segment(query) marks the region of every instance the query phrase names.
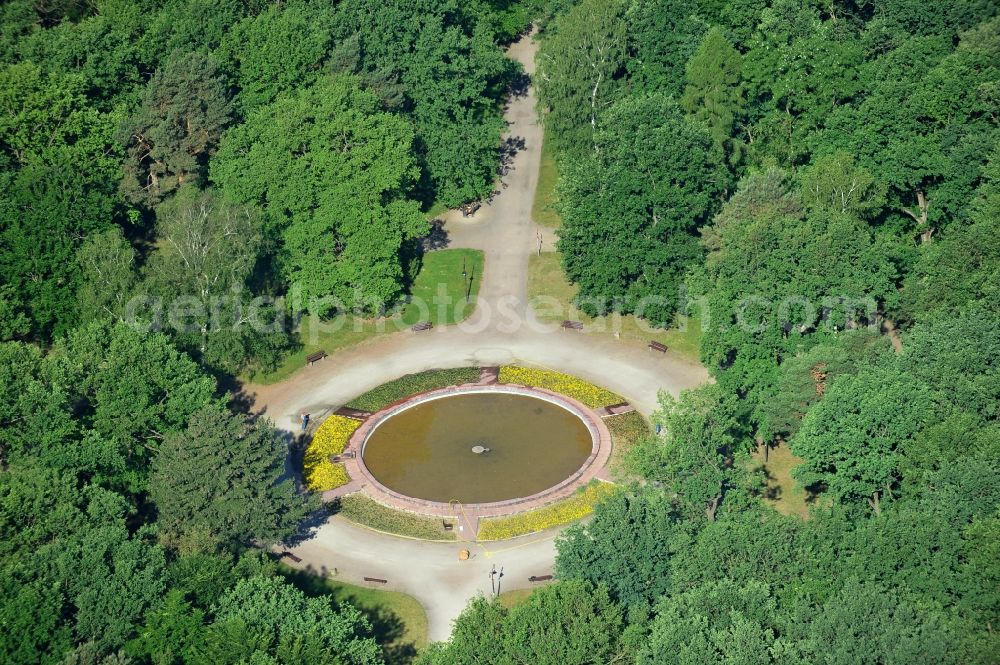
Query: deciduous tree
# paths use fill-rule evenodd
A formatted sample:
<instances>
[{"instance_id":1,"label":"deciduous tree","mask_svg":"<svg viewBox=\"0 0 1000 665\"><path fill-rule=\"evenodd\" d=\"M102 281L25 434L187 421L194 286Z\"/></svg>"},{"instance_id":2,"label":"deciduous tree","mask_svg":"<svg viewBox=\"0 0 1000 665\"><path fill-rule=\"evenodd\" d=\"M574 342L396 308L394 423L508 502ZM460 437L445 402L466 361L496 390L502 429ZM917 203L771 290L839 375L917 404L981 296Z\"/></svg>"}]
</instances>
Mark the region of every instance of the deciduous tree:
<instances>
[{"instance_id":1,"label":"deciduous tree","mask_svg":"<svg viewBox=\"0 0 1000 665\"><path fill-rule=\"evenodd\" d=\"M559 229L559 246L568 278L580 285L581 303L585 311L616 309L646 317L655 325L669 325L678 302L678 288L684 271L701 256L694 233L700 224L709 218L728 177L714 154L709 133L696 122L684 118L676 104L668 98L654 95L624 99L606 112L609 123L596 134L598 152L569 166L559 186L559 209L565 224Z\"/></svg>"},{"instance_id":2,"label":"deciduous tree","mask_svg":"<svg viewBox=\"0 0 1000 665\"><path fill-rule=\"evenodd\" d=\"M539 51L537 59L537 82L539 98L543 108L543 121L550 141L564 154L576 157L593 151L601 114L616 100L623 68L626 62L625 3L620 1L584 0L556 19L549 28L550 32Z\"/></svg>"},{"instance_id":3,"label":"deciduous tree","mask_svg":"<svg viewBox=\"0 0 1000 665\"><path fill-rule=\"evenodd\" d=\"M317 313L326 314L340 306L374 309L389 302L401 292L403 277L400 253L405 242L422 234L427 226L417 204L405 196L419 175L412 152L413 132L403 119L380 110L376 96L361 90L355 77L325 77L313 87L285 96L254 113L246 123L228 132L213 163L212 177L235 202L263 205L269 232L282 237L279 259L285 279L300 288L306 303Z\"/></svg>"},{"instance_id":4,"label":"deciduous tree","mask_svg":"<svg viewBox=\"0 0 1000 665\"><path fill-rule=\"evenodd\" d=\"M74 296L80 275L74 255L85 235L109 226L115 214L114 173L118 169L113 148L111 119L88 104L83 80L78 76L47 73L31 63L21 63L0 69L0 158L6 169L0 180L0 281L17 291L20 306L30 320L33 336L45 339L67 331L75 322Z\"/></svg>"},{"instance_id":5,"label":"deciduous tree","mask_svg":"<svg viewBox=\"0 0 1000 665\"><path fill-rule=\"evenodd\" d=\"M741 456L749 450L749 443L735 416L735 400L728 398L715 386L684 393L679 401L664 392L660 396L660 409L653 418L662 429L661 435L647 439L631 450L626 466L635 473L662 486L668 495L675 498L683 514L692 517L704 516L713 521L727 491L737 482Z\"/></svg>"},{"instance_id":6,"label":"deciduous tree","mask_svg":"<svg viewBox=\"0 0 1000 665\"><path fill-rule=\"evenodd\" d=\"M638 91L665 94L679 99L685 87L685 66L709 26L700 14L705 3L692 0L642 0L631 4L625 15L630 56L626 63L630 85Z\"/></svg>"},{"instance_id":7,"label":"deciduous tree","mask_svg":"<svg viewBox=\"0 0 1000 665\"><path fill-rule=\"evenodd\" d=\"M672 503L663 492L646 489L624 491L613 495L596 507L593 519L585 525L575 525L564 531L557 541L556 574L561 579L580 579L607 585L613 598L627 607L651 608L655 601L671 589L670 561L687 543L687 527L681 523Z\"/></svg>"},{"instance_id":8,"label":"deciduous tree","mask_svg":"<svg viewBox=\"0 0 1000 665\"><path fill-rule=\"evenodd\" d=\"M876 514L881 513L883 500L889 499L898 488L900 458L907 441L915 437L926 421L931 403L927 388L889 362L881 366L862 369L856 376L846 376L833 383L824 399L809 411L792 443L792 450L806 461L795 470L795 476L803 485L821 488L827 496L837 501L857 505L867 504Z\"/></svg>"},{"instance_id":9,"label":"deciduous tree","mask_svg":"<svg viewBox=\"0 0 1000 665\"><path fill-rule=\"evenodd\" d=\"M114 226L89 236L77 251L77 259L81 273L81 284L77 293L80 322L87 323L108 318L119 319L124 316L138 279L135 250L124 237L120 227Z\"/></svg>"},{"instance_id":10,"label":"deciduous tree","mask_svg":"<svg viewBox=\"0 0 1000 665\"><path fill-rule=\"evenodd\" d=\"M328 597L307 598L302 592L279 578L257 576L242 580L225 596L219 600L204 650L192 660L196 663L287 662L338 662L347 665L377 665L382 662L379 647L372 638L362 637L369 629L368 623L359 611L348 605L334 610Z\"/></svg>"}]
</instances>

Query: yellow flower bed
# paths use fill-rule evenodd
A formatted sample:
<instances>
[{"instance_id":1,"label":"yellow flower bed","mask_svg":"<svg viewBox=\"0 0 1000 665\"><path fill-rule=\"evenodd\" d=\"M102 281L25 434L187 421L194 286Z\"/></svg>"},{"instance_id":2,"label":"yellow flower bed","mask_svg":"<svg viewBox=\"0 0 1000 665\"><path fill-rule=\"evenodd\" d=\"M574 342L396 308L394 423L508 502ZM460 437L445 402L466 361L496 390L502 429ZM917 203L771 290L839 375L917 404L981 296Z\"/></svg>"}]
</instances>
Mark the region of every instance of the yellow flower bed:
<instances>
[{"instance_id":1,"label":"yellow flower bed","mask_svg":"<svg viewBox=\"0 0 1000 665\"><path fill-rule=\"evenodd\" d=\"M303 474L307 487L314 491L326 491L343 485L350 481L343 464L329 462L329 457L343 452L351 436L361 423L356 420L333 414L320 425L305 452L303 459Z\"/></svg>"},{"instance_id":2,"label":"yellow flower bed","mask_svg":"<svg viewBox=\"0 0 1000 665\"><path fill-rule=\"evenodd\" d=\"M591 514L596 503L616 490L614 484L598 481L594 481L570 498L537 509L506 517L488 518L481 521L478 534L478 540L502 540L536 532L578 520Z\"/></svg>"},{"instance_id":3,"label":"yellow flower bed","mask_svg":"<svg viewBox=\"0 0 1000 665\"><path fill-rule=\"evenodd\" d=\"M501 367L498 378L501 383L510 383L542 388L566 395L575 399L592 408L598 408L620 403L624 401L621 396L571 375L548 370L522 367L509 365Z\"/></svg>"},{"instance_id":4,"label":"yellow flower bed","mask_svg":"<svg viewBox=\"0 0 1000 665\"><path fill-rule=\"evenodd\" d=\"M317 465L307 472L306 479L307 484L310 489L316 491L325 491L337 488L348 483L350 479L344 465L340 463L332 463L328 461L325 463Z\"/></svg>"}]
</instances>

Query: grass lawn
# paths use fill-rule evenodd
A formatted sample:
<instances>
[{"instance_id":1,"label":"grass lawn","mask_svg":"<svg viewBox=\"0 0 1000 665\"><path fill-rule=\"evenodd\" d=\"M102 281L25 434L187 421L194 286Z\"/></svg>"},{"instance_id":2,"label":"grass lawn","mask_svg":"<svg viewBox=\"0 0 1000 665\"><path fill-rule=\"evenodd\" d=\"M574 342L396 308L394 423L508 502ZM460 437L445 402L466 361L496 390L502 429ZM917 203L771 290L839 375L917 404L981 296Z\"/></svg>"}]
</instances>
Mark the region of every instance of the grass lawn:
<instances>
[{"instance_id":1,"label":"grass lawn","mask_svg":"<svg viewBox=\"0 0 1000 665\"><path fill-rule=\"evenodd\" d=\"M616 315L600 317L590 317L580 311L572 304L578 293L578 287L568 282L561 267L559 254L555 251L530 256L528 284L528 294L539 320L550 323L556 323L566 319L584 322L588 334L611 334L618 329L621 339L645 342L656 340L668 346L670 350L690 360L697 361L699 357L699 348L701 332L698 317L679 317L679 322L685 324L686 329L675 328L663 329L653 328L644 321L630 315Z\"/></svg>"},{"instance_id":2,"label":"grass lawn","mask_svg":"<svg viewBox=\"0 0 1000 665\"><path fill-rule=\"evenodd\" d=\"M424 516L387 507L371 499L362 493L356 493L340 498L338 515L358 524L382 532L414 538L432 540L456 540L455 530L446 531L443 526L444 518ZM450 518L446 520L454 525L455 520Z\"/></svg>"},{"instance_id":3,"label":"grass lawn","mask_svg":"<svg viewBox=\"0 0 1000 665\"><path fill-rule=\"evenodd\" d=\"M297 335L300 347L287 355L274 371L249 377L251 381L261 384L269 384L282 381L304 366L306 356L320 349L332 354L339 350L385 334L404 329L422 320L428 320L437 325L446 325L458 322L469 316L474 309L465 300L467 285L462 276L463 261L469 275L473 276L471 295L477 294L479 285L478 277L483 272L483 252L471 249L448 249L429 252L423 257L423 264L412 286L410 302L403 307L402 312L382 319L364 319L346 314L329 321L320 321L308 315L302 319ZM426 303L426 307L418 306L418 302Z\"/></svg>"},{"instance_id":4,"label":"grass lawn","mask_svg":"<svg viewBox=\"0 0 1000 665\"><path fill-rule=\"evenodd\" d=\"M428 219L433 219L444 213L449 209L447 205L439 201L435 201L425 213Z\"/></svg>"},{"instance_id":5,"label":"grass lawn","mask_svg":"<svg viewBox=\"0 0 1000 665\"><path fill-rule=\"evenodd\" d=\"M402 320L404 325L409 326L428 319L436 325L449 325L465 319L471 314L472 308L466 299L467 292L472 301L478 292L482 273L484 256L482 251L473 249L449 249L430 252L425 255L421 269L411 289L411 302L403 309ZM467 275L463 278L463 269Z\"/></svg>"},{"instance_id":6,"label":"grass lawn","mask_svg":"<svg viewBox=\"0 0 1000 665\"><path fill-rule=\"evenodd\" d=\"M795 456L790 450L787 444L783 443L769 450L768 463L764 464L763 450L754 451L751 464L765 468L767 479L767 492L765 500L779 512L785 515L797 515L805 519L809 517L809 511L806 491L796 483L791 474L791 470L803 461Z\"/></svg>"},{"instance_id":7,"label":"grass lawn","mask_svg":"<svg viewBox=\"0 0 1000 665\"><path fill-rule=\"evenodd\" d=\"M561 219L554 208L555 198L555 188L558 178L558 171L552 148L547 140L543 140L540 162L538 182L532 207L532 217L537 224L546 227L555 228L561 225Z\"/></svg>"},{"instance_id":8,"label":"grass lawn","mask_svg":"<svg viewBox=\"0 0 1000 665\"><path fill-rule=\"evenodd\" d=\"M616 472L622 471L621 466L626 455L637 442L651 433L650 425L638 411L608 417L603 420L612 435L613 445L612 453L609 463L609 467Z\"/></svg>"},{"instance_id":9,"label":"grass lawn","mask_svg":"<svg viewBox=\"0 0 1000 665\"><path fill-rule=\"evenodd\" d=\"M500 605L507 609L510 609L518 605L525 603L533 592L533 588L519 589L510 591L502 592L499 597Z\"/></svg>"},{"instance_id":10,"label":"grass lawn","mask_svg":"<svg viewBox=\"0 0 1000 665\"><path fill-rule=\"evenodd\" d=\"M401 399L417 393L455 385L477 382L481 375L481 369L474 367L429 370L407 375L381 385L356 397L347 403L348 407L375 412Z\"/></svg>"},{"instance_id":11,"label":"grass lawn","mask_svg":"<svg viewBox=\"0 0 1000 665\"><path fill-rule=\"evenodd\" d=\"M372 626L375 639L382 647L387 663L409 663L428 642L428 626L426 612L417 600L405 593L362 587L296 570L283 565L280 568L280 573L310 596L329 596L338 604L346 602L361 610Z\"/></svg>"}]
</instances>

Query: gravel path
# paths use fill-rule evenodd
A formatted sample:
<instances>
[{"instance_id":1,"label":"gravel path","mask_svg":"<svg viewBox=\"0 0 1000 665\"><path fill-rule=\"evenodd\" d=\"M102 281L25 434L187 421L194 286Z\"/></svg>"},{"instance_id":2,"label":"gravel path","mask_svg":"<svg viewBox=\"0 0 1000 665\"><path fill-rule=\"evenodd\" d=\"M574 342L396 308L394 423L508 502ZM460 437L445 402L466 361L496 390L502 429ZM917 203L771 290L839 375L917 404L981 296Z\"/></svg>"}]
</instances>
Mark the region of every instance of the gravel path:
<instances>
[{"instance_id":1,"label":"gravel path","mask_svg":"<svg viewBox=\"0 0 1000 665\"><path fill-rule=\"evenodd\" d=\"M247 387L257 409L270 417L280 428L296 432L299 412L307 411L319 417L365 391L404 374L434 368L515 363L545 367L573 374L620 393L644 414L653 412L660 389L675 394L708 381L705 368L673 355L650 352L643 345L614 340L611 336L564 331L535 322L527 302L528 257L537 249L538 228L531 219L531 208L537 183L542 134L536 115L534 91L512 101L507 113L510 135L524 139L524 148L517 153L500 195L468 220L453 212L445 218L451 247L481 248L486 255L476 312L463 324L417 333L407 331L381 337L339 352L275 385ZM474 554L469 561L458 561L459 544L415 541L372 532L333 517L309 540L292 550L303 561L297 566L334 574L343 581L363 584L363 576L389 580L385 587L414 595L428 611L430 640L447 640L454 619L476 593L490 593L490 566L505 567L504 590L529 586L528 576L552 574L555 531L496 544L465 544ZM529 73L533 71L536 46L529 35L512 46L508 55L522 62ZM551 249L552 234L544 231L545 249Z\"/></svg>"}]
</instances>

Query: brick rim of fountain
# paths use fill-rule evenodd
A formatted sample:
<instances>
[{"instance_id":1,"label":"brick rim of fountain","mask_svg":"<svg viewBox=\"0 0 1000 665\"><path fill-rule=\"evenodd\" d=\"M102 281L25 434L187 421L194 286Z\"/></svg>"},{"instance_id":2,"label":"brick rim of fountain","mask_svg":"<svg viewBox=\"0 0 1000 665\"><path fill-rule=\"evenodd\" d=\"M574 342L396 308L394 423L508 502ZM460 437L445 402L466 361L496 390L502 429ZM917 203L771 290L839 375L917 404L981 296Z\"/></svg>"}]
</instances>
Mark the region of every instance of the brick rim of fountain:
<instances>
[{"instance_id":1,"label":"brick rim of fountain","mask_svg":"<svg viewBox=\"0 0 1000 665\"><path fill-rule=\"evenodd\" d=\"M610 432L597 411L568 396L541 388L510 384L485 385L479 384L464 384L415 394L393 403L366 418L352 435L345 450L354 452L353 458L342 458L351 481L341 492L333 491L324 493L324 501L361 490L370 498L388 507L418 514L436 517L463 517L467 520L477 522L482 518L504 516L537 508L571 496L581 487L595 479L606 466L611 456L612 440ZM370 435L382 422L409 408L428 401L462 394L493 393L497 392L535 397L564 408L580 418L590 431L592 439L592 451L580 468L559 483L529 496L494 502L460 504L460 514L454 505L458 502L439 502L426 500L401 494L383 485L370 473L362 458L363 447Z\"/></svg>"}]
</instances>

